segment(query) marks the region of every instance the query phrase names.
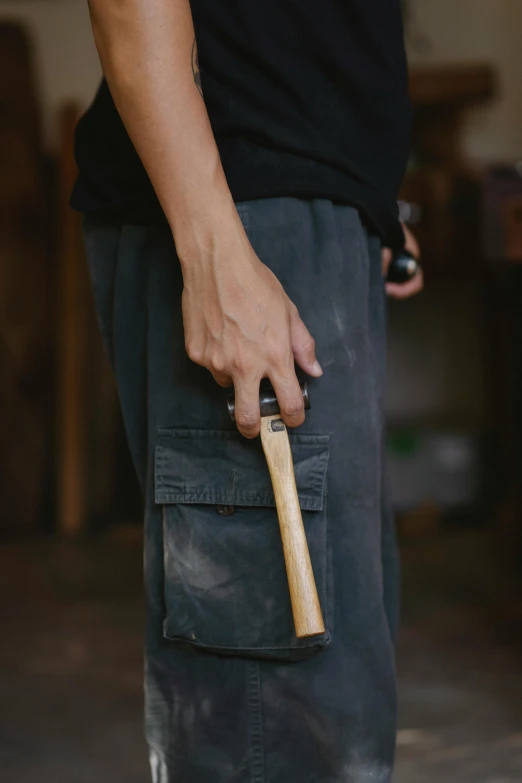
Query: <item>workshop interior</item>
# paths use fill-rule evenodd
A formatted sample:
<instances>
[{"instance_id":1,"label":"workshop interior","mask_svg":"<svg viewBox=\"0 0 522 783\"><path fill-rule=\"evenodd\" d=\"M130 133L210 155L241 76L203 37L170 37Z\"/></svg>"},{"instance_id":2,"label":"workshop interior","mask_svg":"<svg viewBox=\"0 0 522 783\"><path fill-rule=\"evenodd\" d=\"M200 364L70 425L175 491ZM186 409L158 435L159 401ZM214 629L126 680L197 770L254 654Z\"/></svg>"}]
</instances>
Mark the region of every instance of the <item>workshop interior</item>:
<instances>
[{"instance_id":1,"label":"workshop interior","mask_svg":"<svg viewBox=\"0 0 522 783\"><path fill-rule=\"evenodd\" d=\"M399 200L400 214L420 242L426 290L409 301L390 301L385 457L402 561L402 614L397 655L399 702L396 783L513 783L522 781L522 71L522 3L518 0L409 0L403 4L414 119L411 153ZM75 124L92 99L101 74L85 0L0 0L0 619L0 766L5 783L146 782L147 757L142 733L142 498L127 448L114 379L98 333L82 240L82 218L68 206L76 174L73 146Z\"/></svg>"}]
</instances>

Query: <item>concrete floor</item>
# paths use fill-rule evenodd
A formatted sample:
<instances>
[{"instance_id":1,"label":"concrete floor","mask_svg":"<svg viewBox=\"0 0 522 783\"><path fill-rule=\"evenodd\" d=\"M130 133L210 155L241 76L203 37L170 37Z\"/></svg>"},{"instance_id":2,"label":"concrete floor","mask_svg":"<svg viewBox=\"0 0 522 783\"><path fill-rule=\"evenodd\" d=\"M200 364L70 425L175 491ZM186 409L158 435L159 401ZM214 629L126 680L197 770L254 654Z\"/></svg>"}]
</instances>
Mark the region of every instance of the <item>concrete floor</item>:
<instances>
[{"instance_id":1,"label":"concrete floor","mask_svg":"<svg viewBox=\"0 0 522 783\"><path fill-rule=\"evenodd\" d=\"M141 592L141 557L139 532L129 529L79 544L50 542L5 544L0 547L0 779L10 783L148 783L145 745L142 738L141 638L143 619ZM460 533L409 544L403 551L405 594L404 622L399 647L400 725L395 783L522 783L522 602L511 598L516 592L504 569L496 567L488 534Z\"/></svg>"},{"instance_id":2,"label":"concrete floor","mask_svg":"<svg viewBox=\"0 0 522 783\"><path fill-rule=\"evenodd\" d=\"M508 566L509 552L493 533L469 531L403 546L403 620L398 653L400 712L400 728L398 736L398 760L395 783L520 783L522 779L522 587Z\"/></svg>"}]
</instances>

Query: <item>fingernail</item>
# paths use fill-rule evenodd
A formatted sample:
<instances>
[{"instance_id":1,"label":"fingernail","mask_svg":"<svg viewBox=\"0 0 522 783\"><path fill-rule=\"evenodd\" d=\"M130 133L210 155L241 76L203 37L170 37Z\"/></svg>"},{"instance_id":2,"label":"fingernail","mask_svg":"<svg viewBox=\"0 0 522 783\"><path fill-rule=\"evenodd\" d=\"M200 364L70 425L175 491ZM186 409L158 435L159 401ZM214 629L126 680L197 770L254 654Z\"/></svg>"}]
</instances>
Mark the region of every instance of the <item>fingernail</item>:
<instances>
[{"instance_id":1,"label":"fingernail","mask_svg":"<svg viewBox=\"0 0 522 783\"><path fill-rule=\"evenodd\" d=\"M323 371L318 361L316 360L313 365L312 368L313 374L318 375L322 375Z\"/></svg>"}]
</instances>

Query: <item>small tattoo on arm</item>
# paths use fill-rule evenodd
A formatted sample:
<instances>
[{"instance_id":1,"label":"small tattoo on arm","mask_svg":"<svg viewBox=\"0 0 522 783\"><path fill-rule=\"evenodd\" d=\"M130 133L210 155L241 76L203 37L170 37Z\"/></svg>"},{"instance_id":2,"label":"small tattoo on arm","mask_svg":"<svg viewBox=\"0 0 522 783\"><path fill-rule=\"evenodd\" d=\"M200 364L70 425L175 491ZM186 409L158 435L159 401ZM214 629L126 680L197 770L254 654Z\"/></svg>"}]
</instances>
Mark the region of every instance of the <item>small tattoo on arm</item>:
<instances>
[{"instance_id":1,"label":"small tattoo on arm","mask_svg":"<svg viewBox=\"0 0 522 783\"><path fill-rule=\"evenodd\" d=\"M192 50L192 69L194 81L201 96L203 97L203 94L201 80L196 39L194 39Z\"/></svg>"}]
</instances>

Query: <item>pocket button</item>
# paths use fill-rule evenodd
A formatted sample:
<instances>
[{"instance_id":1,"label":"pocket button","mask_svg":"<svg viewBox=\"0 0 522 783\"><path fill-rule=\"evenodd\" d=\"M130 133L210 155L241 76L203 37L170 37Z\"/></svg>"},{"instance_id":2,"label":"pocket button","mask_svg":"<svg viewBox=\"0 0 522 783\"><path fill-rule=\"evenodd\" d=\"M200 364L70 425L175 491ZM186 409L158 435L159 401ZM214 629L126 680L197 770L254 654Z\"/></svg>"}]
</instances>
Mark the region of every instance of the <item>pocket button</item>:
<instances>
[{"instance_id":1,"label":"pocket button","mask_svg":"<svg viewBox=\"0 0 522 783\"><path fill-rule=\"evenodd\" d=\"M230 505L217 505L216 509L218 514L222 516L231 516L235 511L235 507Z\"/></svg>"}]
</instances>

